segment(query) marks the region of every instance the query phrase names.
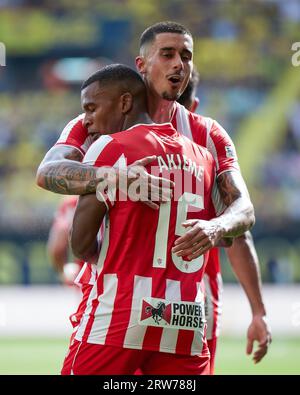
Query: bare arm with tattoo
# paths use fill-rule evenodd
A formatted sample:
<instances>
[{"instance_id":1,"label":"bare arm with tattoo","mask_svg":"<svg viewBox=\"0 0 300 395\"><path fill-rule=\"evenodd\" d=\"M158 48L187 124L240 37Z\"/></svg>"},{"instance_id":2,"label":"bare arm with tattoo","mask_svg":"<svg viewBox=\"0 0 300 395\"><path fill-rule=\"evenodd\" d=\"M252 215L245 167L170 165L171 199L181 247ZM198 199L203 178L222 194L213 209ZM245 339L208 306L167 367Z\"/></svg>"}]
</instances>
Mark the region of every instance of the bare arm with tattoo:
<instances>
[{"instance_id":1,"label":"bare arm with tattoo","mask_svg":"<svg viewBox=\"0 0 300 395\"><path fill-rule=\"evenodd\" d=\"M232 245L227 251L228 256L233 269L239 281L243 287L250 303L252 314L252 320L248 329L247 336L247 346L246 350L247 354L253 354L253 359L256 364L265 356L272 339L270 329L266 320L266 313L261 291L261 285L258 259L250 232L245 232L254 222L254 217L253 208L249 198L248 192L241 175L236 172L225 172L220 175L217 180L219 189L223 202L226 204L227 208L219 218L208 221L186 221L183 225L187 227L193 226L183 237L176 241L180 243L173 250L180 256L188 256L189 259L194 259L201 255L213 246L220 244L220 237L230 236L235 238ZM258 348L253 352L254 341L258 341ZM183 242L179 240L183 238Z\"/></svg>"},{"instance_id":2,"label":"bare arm with tattoo","mask_svg":"<svg viewBox=\"0 0 300 395\"><path fill-rule=\"evenodd\" d=\"M251 202L247 188L240 172L233 171L229 171L221 174L217 179L217 184L222 200L226 207L227 207L222 215L218 217L219 223L222 228L222 237L236 237L242 235L254 225L255 219L253 206Z\"/></svg>"},{"instance_id":3,"label":"bare arm with tattoo","mask_svg":"<svg viewBox=\"0 0 300 395\"><path fill-rule=\"evenodd\" d=\"M97 184L104 179L97 176L97 169L92 166L87 166L80 163L83 158L83 154L76 148L69 146L58 145L51 148L47 153L44 159L40 165L37 172L37 183L40 187L53 192L66 195L83 195L89 193L95 193Z\"/></svg>"},{"instance_id":4,"label":"bare arm with tattoo","mask_svg":"<svg viewBox=\"0 0 300 395\"><path fill-rule=\"evenodd\" d=\"M38 168L36 180L38 186L42 188L59 194L70 195L82 195L95 193L99 183L103 181L111 170L116 176L115 170L105 167L96 167L89 165L80 163L83 158L83 154L77 149L70 146L59 145L51 148ZM169 201L172 196L172 189L174 185L172 181L154 176L148 173L144 167L151 163L157 157L153 156L148 156L133 163L124 174L118 173L127 178L127 185L138 179L147 186L144 189L148 191L148 196L143 196L142 202L154 209L158 209L159 205L154 201L159 202Z\"/></svg>"},{"instance_id":5,"label":"bare arm with tattoo","mask_svg":"<svg viewBox=\"0 0 300 395\"><path fill-rule=\"evenodd\" d=\"M221 174L217 179L218 188L222 199L227 208L225 210L222 215L209 221L201 220L187 220L182 225L186 228L190 228L183 236L177 239L173 248L173 252L180 256L186 256L190 259L194 259L203 254L213 247L219 245L223 238L236 237L241 235L251 228L255 221L253 205L250 200L247 188L240 173L236 171L228 171Z\"/></svg>"}]
</instances>

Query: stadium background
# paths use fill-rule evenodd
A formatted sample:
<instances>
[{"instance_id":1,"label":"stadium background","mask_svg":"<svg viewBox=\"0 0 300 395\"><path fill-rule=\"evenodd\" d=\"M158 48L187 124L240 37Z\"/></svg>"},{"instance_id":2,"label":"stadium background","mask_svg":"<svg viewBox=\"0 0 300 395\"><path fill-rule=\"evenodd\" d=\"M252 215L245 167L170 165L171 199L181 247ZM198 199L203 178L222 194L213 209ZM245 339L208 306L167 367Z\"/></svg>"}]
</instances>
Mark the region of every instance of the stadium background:
<instances>
[{"instance_id":1,"label":"stadium background","mask_svg":"<svg viewBox=\"0 0 300 395\"><path fill-rule=\"evenodd\" d=\"M6 46L6 66L0 66L0 320L0 373L57 373L66 348L68 335L66 308L71 310L76 300L72 290L61 287L46 254L45 244L53 215L61 197L38 188L35 184L36 169L44 154L55 142L65 124L80 112L79 88L82 80L102 65L113 62L122 62L134 67L139 35L149 25L161 20L175 20L187 26L193 32L195 49L194 61L200 73L198 95L200 102L199 111L218 120L227 130L235 142L241 167L256 209L256 223L253 233L260 260L271 324L275 328L273 344L265 361L254 367L244 354L246 329L249 319L249 310L224 254L222 261L226 300L217 373L300 373L300 180L300 68L292 65L292 44L300 41L300 2L296 0L215 1L211 0L109 0L98 1L86 0L0 0L0 41ZM52 313L41 317L36 305L37 300L43 301ZM37 323L43 317L44 326ZM32 358L25 356L28 351Z\"/></svg>"}]
</instances>

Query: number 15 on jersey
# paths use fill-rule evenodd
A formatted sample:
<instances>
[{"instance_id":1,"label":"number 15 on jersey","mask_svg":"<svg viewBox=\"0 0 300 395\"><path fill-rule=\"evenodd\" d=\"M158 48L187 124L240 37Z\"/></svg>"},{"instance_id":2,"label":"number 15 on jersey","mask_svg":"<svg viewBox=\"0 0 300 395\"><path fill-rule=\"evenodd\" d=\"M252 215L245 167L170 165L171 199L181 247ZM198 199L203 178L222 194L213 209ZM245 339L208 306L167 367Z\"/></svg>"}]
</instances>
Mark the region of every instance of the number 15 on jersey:
<instances>
[{"instance_id":1,"label":"number 15 on jersey","mask_svg":"<svg viewBox=\"0 0 300 395\"><path fill-rule=\"evenodd\" d=\"M166 268L167 256L167 251L169 230L171 207L171 201L160 205L158 222L155 239L155 246L153 262L153 267L162 269ZM180 236L184 235L185 229L181 224L187 219L188 207L193 206L199 209L199 210L204 209L203 197L189 192L184 192L178 200L176 219L175 235ZM172 253L172 260L177 269L185 273L194 273L202 268L204 261L203 255L191 261L186 261L176 255L177 254Z\"/></svg>"}]
</instances>

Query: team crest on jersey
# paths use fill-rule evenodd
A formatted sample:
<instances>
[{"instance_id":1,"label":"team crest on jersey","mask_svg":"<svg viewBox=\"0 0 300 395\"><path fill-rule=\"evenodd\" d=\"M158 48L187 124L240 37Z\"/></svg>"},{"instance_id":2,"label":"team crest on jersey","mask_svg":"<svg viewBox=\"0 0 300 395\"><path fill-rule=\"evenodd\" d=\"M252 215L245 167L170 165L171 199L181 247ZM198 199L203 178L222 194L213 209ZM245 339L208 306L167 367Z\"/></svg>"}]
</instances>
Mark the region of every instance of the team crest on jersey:
<instances>
[{"instance_id":1,"label":"team crest on jersey","mask_svg":"<svg viewBox=\"0 0 300 395\"><path fill-rule=\"evenodd\" d=\"M205 320L205 315L203 303L189 302L172 302L162 299L152 298L151 297L142 299L141 304L141 308L139 322L140 325L147 326L164 327L168 328L192 330L202 330L206 321Z\"/></svg>"}]
</instances>

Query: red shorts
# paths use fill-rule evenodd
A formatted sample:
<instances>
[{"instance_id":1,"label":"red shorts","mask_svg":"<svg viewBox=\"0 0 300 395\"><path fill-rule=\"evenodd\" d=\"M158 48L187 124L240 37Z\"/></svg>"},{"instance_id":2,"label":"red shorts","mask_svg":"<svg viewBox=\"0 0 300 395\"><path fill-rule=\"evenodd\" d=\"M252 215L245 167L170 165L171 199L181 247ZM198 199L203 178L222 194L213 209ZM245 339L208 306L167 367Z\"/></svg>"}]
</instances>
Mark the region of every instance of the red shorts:
<instances>
[{"instance_id":1,"label":"red shorts","mask_svg":"<svg viewBox=\"0 0 300 395\"><path fill-rule=\"evenodd\" d=\"M214 373L215 357L216 353L217 339L219 338L215 337L207 341L208 346L210 353L210 374L213 375Z\"/></svg>"},{"instance_id":2,"label":"red shorts","mask_svg":"<svg viewBox=\"0 0 300 395\"><path fill-rule=\"evenodd\" d=\"M133 375L139 368L143 375L205 375L210 373L209 355L208 349L204 350L204 355L196 356L183 355L159 352L154 351L127 349L104 345L85 343L74 340L65 359L61 374L66 375Z\"/></svg>"}]
</instances>

